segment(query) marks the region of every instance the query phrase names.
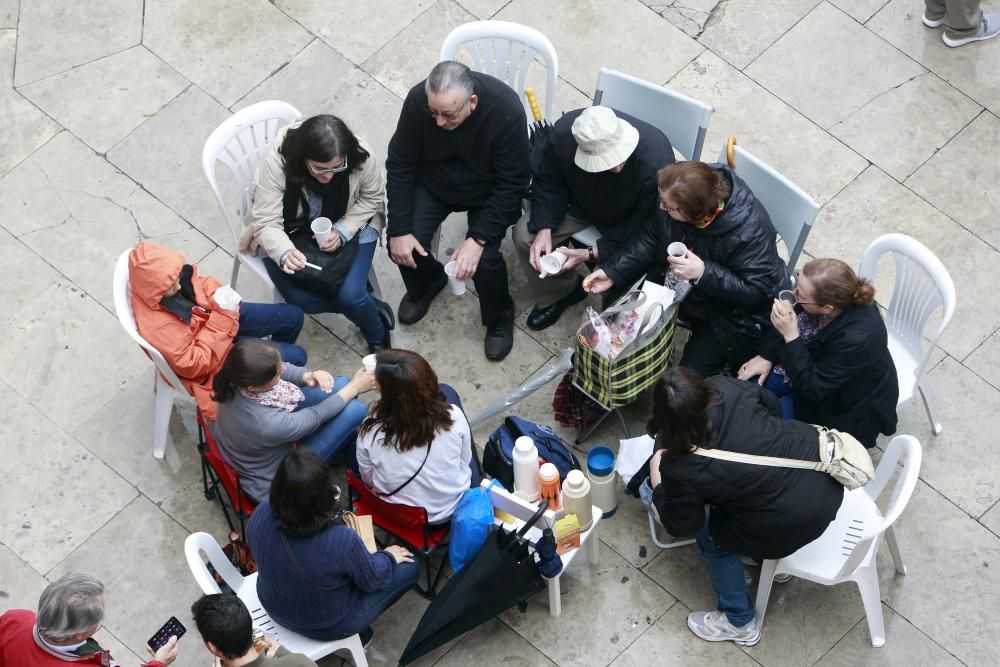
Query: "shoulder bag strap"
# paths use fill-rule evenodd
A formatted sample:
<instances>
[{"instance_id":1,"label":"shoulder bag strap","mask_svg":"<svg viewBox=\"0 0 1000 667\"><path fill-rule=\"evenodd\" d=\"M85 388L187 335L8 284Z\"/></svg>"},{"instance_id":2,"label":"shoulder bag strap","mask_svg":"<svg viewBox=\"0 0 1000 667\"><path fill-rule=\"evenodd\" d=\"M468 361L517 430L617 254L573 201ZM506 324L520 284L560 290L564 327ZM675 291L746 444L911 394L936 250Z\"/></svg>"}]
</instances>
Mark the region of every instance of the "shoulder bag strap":
<instances>
[{"instance_id":1,"label":"shoulder bag strap","mask_svg":"<svg viewBox=\"0 0 1000 667\"><path fill-rule=\"evenodd\" d=\"M404 488L415 479L416 476L420 473L428 458L432 443L428 443L423 461L415 472L403 483L391 492L383 494L376 493L379 497L384 498L390 497L394 495Z\"/></svg>"},{"instance_id":2,"label":"shoulder bag strap","mask_svg":"<svg viewBox=\"0 0 1000 667\"><path fill-rule=\"evenodd\" d=\"M714 449L697 448L690 453L704 457L755 465L774 467L814 470L825 472L826 464L819 462L815 463L794 459L753 455Z\"/></svg>"},{"instance_id":3,"label":"shoulder bag strap","mask_svg":"<svg viewBox=\"0 0 1000 667\"><path fill-rule=\"evenodd\" d=\"M305 573L291 549L289 544L284 534L279 530L279 535L286 551L296 572L311 585L322 591L330 591L335 590L335 587L324 586L319 584L307 575Z\"/></svg>"}]
</instances>

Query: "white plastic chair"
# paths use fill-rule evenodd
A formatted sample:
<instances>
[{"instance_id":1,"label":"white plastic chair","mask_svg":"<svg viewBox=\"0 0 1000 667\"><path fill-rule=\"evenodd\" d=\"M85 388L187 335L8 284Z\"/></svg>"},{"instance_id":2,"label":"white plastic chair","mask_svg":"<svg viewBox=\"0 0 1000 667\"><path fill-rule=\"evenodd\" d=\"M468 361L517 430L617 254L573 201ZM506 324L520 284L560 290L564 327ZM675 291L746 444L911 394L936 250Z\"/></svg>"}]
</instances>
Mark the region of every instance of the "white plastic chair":
<instances>
[{"instance_id":1,"label":"white plastic chair","mask_svg":"<svg viewBox=\"0 0 1000 667\"><path fill-rule=\"evenodd\" d=\"M670 549L690 545L697 541L693 538L688 538L678 539L668 542L664 542L659 539L658 528L659 520L655 508L651 508L651 511L647 513L650 528L651 538L654 544L661 549Z\"/></svg>"},{"instance_id":2,"label":"white plastic chair","mask_svg":"<svg viewBox=\"0 0 1000 667\"><path fill-rule=\"evenodd\" d=\"M852 581L858 585L865 609L872 645L879 648L886 642L876 558L884 534L897 574L907 574L892 526L906 507L918 480L922 454L920 444L914 436L900 435L891 440L877 468L875 478L867 486L845 493L843 502L835 519L820 537L788 557L763 561L756 601L757 622L763 623L774 576L787 573L819 584L832 585ZM900 462L902 466L884 513L880 512L876 502L886 489Z\"/></svg>"},{"instance_id":3,"label":"white plastic chair","mask_svg":"<svg viewBox=\"0 0 1000 667\"><path fill-rule=\"evenodd\" d=\"M677 151L688 160L700 160L709 122L714 108L697 100L616 70L601 68L593 101L593 105L601 105L623 112L650 124L662 131ZM586 246L594 245L602 236L597 228L591 226L572 236L575 241Z\"/></svg>"},{"instance_id":4,"label":"white plastic chair","mask_svg":"<svg viewBox=\"0 0 1000 667\"><path fill-rule=\"evenodd\" d=\"M271 290L275 303L283 300L266 271L262 258L239 250L239 244L245 219L251 205L258 162L270 149L270 145L281 128L301 118L300 112L292 106L282 101L270 100L251 105L237 112L217 127L208 138L203 148L202 159L203 170L233 237L234 262L230 285L235 289L241 263L245 265ZM216 172L218 162L224 163L232 175L239 193L239 202L234 211L228 208L221 195ZM369 273L369 281L376 297L381 298L381 291L373 266Z\"/></svg>"},{"instance_id":5,"label":"white plastic chair","mask_svg":"<svg viewBox=\"0 0 1000 667\"><path fill-rule=\"evenodd\" d=\"M116 314L124 330L154 363L156 369L154 384L153 456L158 459L164 459L166 446L169 439L169 422L175 398L183 398L193 402L193 398L159 351L138 334L131 302L131 293L128 262L131 248L124 251L119 257L116 263L113 281L113 291Z\"/></svg>"},{"instance_id":6,"label":"white plastic chair","mask_svg":"<svg viewBox=\"0 0 1000 667\"><path fill-rule=\"evenodd\" d=\"M471 69L491 75L507 83L521 98L531 123L530 108L523 96L527 83L527 75L531 64L537 56L541 56L546 66L546 86L544 102L544 117L552 120L558 76L558 59L554 46L544 34L532 28L512 22L490 20L471 22L458 26L447 35L441 47L439 61L454 60L463 46L473 58Z\"/></svg>"},{"instance_id":7,"label":"white plastic chair","mask_svg":"<svg viewBox=\"0 0 1000 667\"><path fill-rule=\"evenodd\" d=\"M226 583L244 603L249 611L255 627L274 637L290 652L302 654L314 661L340 650L349 650L356 667L367 667L368 663L358 634L342 640L325 642L309 639L291 631L274 622L260 604L256 588L258 573L244 577L231 563L213 537L205 532L197 532L186 537L184 548L187 562L197 584L205 594L221 594L220 588L207 568L203 555Z\"/></svg>"},{"instance_id":8,"label":"white plastic chair","mask_svg":"<svg viewBox=\"0 0 1000 667\"><path fill-rule=\"evenodd\" d=\"M737 145L734 137L730 137L720 154L719 163L728 164L738 176L746 182L757 200L761 202L766 210L776 231L786 246L789 255L788 264L789 271L794 275L795 268L820 207L810 196L784 176L752 154Z\"/></svg>"},{"instance_id":9,"label":"white plastic chair","mask_svg":"<svg viewBox=\"0 0 1000 667\"><path fill-rule=\"evenodd\" d=\"M885 319L888 335L888 346L897 371L899 388L898 406L905 404L919 391L934 434L939 434L943 427L934 410L926 374L929 359L954 313L957 296L952 278L940 260L923 244L906 235L894 233L880 236L865 249L861 262L859 274L874 283L880 258L886 253L893 253L895 258L895 283ZM942 310L940 322L930 344L925 348L923 340L924 329L931 315L939 306Z\"/></svg>"}]
</instances>

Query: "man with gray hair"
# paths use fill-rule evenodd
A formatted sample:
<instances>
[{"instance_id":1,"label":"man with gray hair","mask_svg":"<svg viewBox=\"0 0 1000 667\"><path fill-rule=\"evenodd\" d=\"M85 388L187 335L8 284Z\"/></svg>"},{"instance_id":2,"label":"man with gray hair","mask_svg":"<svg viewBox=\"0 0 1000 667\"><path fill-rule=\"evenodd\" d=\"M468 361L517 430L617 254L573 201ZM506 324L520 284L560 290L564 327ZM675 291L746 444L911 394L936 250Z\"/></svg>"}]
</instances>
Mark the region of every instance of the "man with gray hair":
<instances>
[{"instance_id":1,"label":"man with gray hair","mask_svg":"<svg viewBox=\"0 0 1000 667\"><path fill-rule=\"evenodd\" d=\"M104 618L104 588L102 583L93 576L82 573L67 573L48 586L40 596L37 615L29 610L12 609L0 616L0 667L34 667L57 666L67 662L87 663L110 667L118 664L92 637L100 629ZM177 658L177 637L173 637L155 653L147 647L153 658L142 667L167 667Z\"/></svg>"},{"instance_id":2,"label":"man with gray hair","mask_svg":"<svg viewBox=\"0 0 1000 667\"><path fill-rule=\"evenodd\" d=\"M529 182L527 121L519 95L501 81L451 60L436 64L427 79L412 88L405 99L396 130L389 144L387 163L388 227L390 257L399 267L407 291L398 308L399 322L411 325L423 318L434 298L448 282L441 263L428 252L435 231L451 212L468 211L468 230L451 258L455 263L454 277L462 281L473 277L479 296L482 323L486 326L485 353L490 360L503 360L512 349L514 310L508 286L507 269L499 247L508 229L520 216L522 199Z\"/></svg>"}]
</instances>

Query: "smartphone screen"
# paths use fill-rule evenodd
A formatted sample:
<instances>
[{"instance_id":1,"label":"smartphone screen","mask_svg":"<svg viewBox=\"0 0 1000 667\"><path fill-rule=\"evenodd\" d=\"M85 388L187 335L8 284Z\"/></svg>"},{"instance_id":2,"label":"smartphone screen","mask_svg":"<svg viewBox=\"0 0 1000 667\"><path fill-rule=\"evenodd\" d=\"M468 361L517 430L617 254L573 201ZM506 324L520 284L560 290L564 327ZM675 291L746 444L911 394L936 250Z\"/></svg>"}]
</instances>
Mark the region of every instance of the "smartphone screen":
<instances>
[{"instance_id":1,"label":"smartphone screen","mask_svg":"<svg viewBox=\"0 0 1000 667\"><path fill-rule=\"evenodd\" d=\"M179 638L186 633L186 629L176 617L172 616L147 642L154 652L168 642L171 636L175 636Z\"/></svg>"}]
</instances>

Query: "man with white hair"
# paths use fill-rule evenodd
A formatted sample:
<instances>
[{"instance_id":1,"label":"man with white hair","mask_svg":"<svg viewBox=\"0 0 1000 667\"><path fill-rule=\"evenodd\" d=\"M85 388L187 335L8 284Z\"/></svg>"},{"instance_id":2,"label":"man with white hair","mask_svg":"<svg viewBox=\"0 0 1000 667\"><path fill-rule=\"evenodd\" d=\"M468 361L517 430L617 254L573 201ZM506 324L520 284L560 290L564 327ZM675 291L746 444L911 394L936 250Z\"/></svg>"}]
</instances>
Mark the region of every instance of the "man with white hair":
<instances>
[{"instance_id":1,"label":"man with white hair","mask_svg":"<svg viewBox=\"0 0 1000 667\"><path fill-rule=\"evenodd\" d=\"M67 573L48 586L40 596L37 615L29 610L12 609L0 616L0 667L34 667L57 666L69 662L101 665L105 667L113 667L118 664L92 637L101 628L104 617L104 588L102 583L93 576L82 573ZM168 667L178 655L177 638L173 637L155 653L147 647L153 658L142 667Z\"/></svg>"},{"instance_id":2,"label":"man with white hair","mask_svg":"<svg viewBox=\"0 0 1000 667\"><path fill-rule=\"evenodd\" d=\"M501 81L452 60L436 64L427 79L412 88L405 99L396 130L388 146L387 175L389 251L392 259L398 266L407 290L397 310L400 323L414 324L425 316L433 299L448 282L441 263L428 252L434 232L451 212L468 211L468 230L451 258L455 263L454 277L462 281L472 277L478 292L482 323L486 326L485 353L489 360L503 360L512 349L514 310L500 243L521 214L521 202L529 182L527 121L519 95Z\"/></svg>"},{"instance_id":3,"label":"man with white hair","mask_svg":"<svg viewBox=\"0 0 1000 667\"><path fill-rule=\"evenodd\" d=\"M675 162L670 142L657 127L602 105L567 112L555 123L547 143L532 154L532 200L530 216L524 216L515 227L514 241L535 305L527 319L528 328L541 331L555 323L567 307L584 299L586 295L574 268L584 262L601 267L608 275L617 276L617 262L628 250L639 230L653 221L657 210L657 170ZM559 247L575 234L593 224L603 235L596 245L586 248ZM558 272L541 277L541 258L556 249L568 258Z\"/></svg>"}]
</instances>

